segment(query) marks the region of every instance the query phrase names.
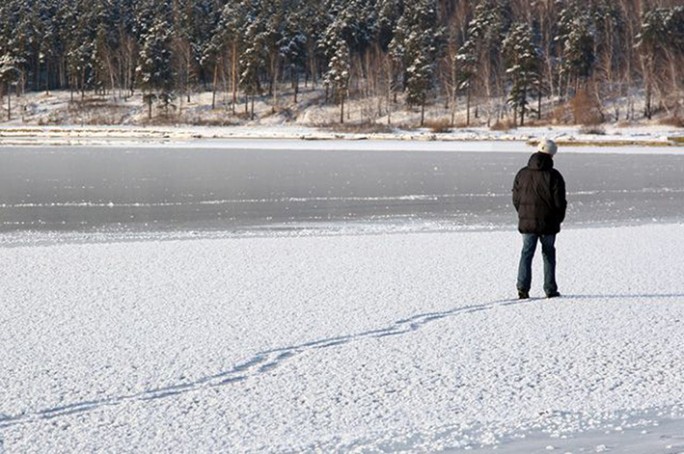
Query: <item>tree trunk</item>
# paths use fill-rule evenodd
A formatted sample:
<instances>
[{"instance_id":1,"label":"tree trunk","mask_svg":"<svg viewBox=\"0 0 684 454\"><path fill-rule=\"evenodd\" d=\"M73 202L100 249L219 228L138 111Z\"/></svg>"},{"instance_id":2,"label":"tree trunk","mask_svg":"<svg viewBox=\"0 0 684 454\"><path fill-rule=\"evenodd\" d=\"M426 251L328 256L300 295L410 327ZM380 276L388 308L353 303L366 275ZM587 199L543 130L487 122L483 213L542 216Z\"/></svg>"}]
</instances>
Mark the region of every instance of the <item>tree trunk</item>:
<instances>
[{"instance_id":1,"label":"tree trunk","mask_svg":"<svg viewBox=\"0 0 684 454\"><path fill-rule=\"evenodd\" d=\"M516 125L517 125L518 107L519 106L514 105L513 108L513 124Z\"/></svg>"},{"instance_id":2,"label":"tree trunk","mask_svg":"<svg viewBox=\"0 0 684 454\"><path fill-rule=\"evenodd\" d=\"M277 79L278 75L277 65L278 64L274 65L272 82L271 81L272 89L271 87L273 98L272 108L271 109L272 113L276 113L277 109L278 102L277 95Z\"/></svg>"},{"instance_id":3,"label":"tree trunk","mask_svg":"<svg viewBox=\"0 0 684 454\"><path fill-rule=\"evenodd\" d=\"M81 75L81 82L80 86L81 94L81 100L82 104L84 102L85 94L85 69L84 69Z\"/></svg>"},{"instance_id":4,"label":"tree trunk","mask_svg":"<svg viewBox=\"0 0 684 454\"><path fill-rule=\"evenodd\" d=\"M218 64L215 64L214 69L213 81L212 90L212 110L214 110L216 106L216 91L218 71Z\"/></svg>"},{"instance_id":5,"label":"tree trunk","mask_svg":"<svg viewBox=\"0 0 684 454\"><path fill-rule=\"evenodd\" d=\"M524 106L521 106L520 121L520 125L521 127L524 126L525 110Z\"/></svg>"},{"instance_id":6,"label":"tree trunk","mask_svg":"<svg viewBox=\"0 0 684 454\"><path fill-rule=\"evenodd\" d=\"M392 105L392 96L391 73L391 69L388 62L387 83L387 125L389 126L391 125Z\"/></svg>"},{"instance_id":7,"label":"tree trunk","mask_svg":"<svg viewBox=\"0 0 684 454\"><path fill-rule=\"evenodd\" d=\"M525 109L526 103L527 93L527 89L526 87L523 91L523 95L522 102L520 110L521 110L520 115L520 127L524 126Z\"/></svg>"},{"instance_id":8,"label":"tree trunk","mask_svg":"<svg viewBox=\"0 0 684 454\"><path fill-rule=\"evenodd\" d=\"M186 102L189 103L191 102L190 87L189 76L190 78L190 62L188 61L187 73L186 80Z\"/></svg>"},{"instance_id":9,"label":"tree trunk","mask_svg":"<svg viewBox=\"0 0 684 454\"><path fill-rule=\"evenodd\" d=\"M538 104L537 119L540 120L541 120L542 104L542 93L541 86L540 89L538 91Z\"/></svg>"},{"instance_id":10,"label":"tree trunk","mask_svg":"<svg viewBox=\"0 0 684 454\"><path fill-rule=\"evenodd\" d=\"M450 107L451 109L451 113L450 126L453 127L455 126L455 122L457 107L457 93L458 87L456 67L455 60L451 60L452 65L451 78L451 103Z\"/></svg>"},{"instance_id":11,"label":"tree trunk","mask_svg":"<svg viewBox=\"0 0 684 454\"><path fill-rule=\"evenodd\" d=\"M470 127L470 120L471 100L471 91L469 86L467 87L466 104L466 126Z\"/></svg>"},{"instance_id":12,"label":"tree trunk","mask_svg":"<svg viewBox=\"0 0 684 454\"><path fill-rule=\"evenodd\" d=\"M299 75L298 71L295 70L293 75L294 85L294 103L296 104L298 103L299 83Z\"/></svg>"},{"instance_id":13,"label":"tree trunk","mask_svg":"<svg viewBox=\"0 0 684 454\"><path fill-rule=\"evenodd\" d=\"M237 43L234 42L232 46L231 53L231 78L232 100L232 105L234 106L237 104L237 99L238 95L237 92L238 88L237 77L238 64L237 57L238 59L237 50ZM235 106L233 108L233 112L235 112Z\"/></svg>"},{"instance_id":14,"label":"tree trunk","mask_svg":"<svg viewBox=\"0 0 684 454\"><path fill-rule=\"evenodd\" d=\"M49 57L46 61L46 85L45 87L46 91L46 95L49 95L50 91L50 72Z\"/></svg>"},{"instance_id":15,"label":"tree trunk","mask_svg":"<svg viewBox=\"0 0 684 454\"><path fill-rule=\"evenodd\" d=\"M652 48L651 53L644 61L644 74L646 85L645 116L651 121L654 111L654 100L655 96L659 91L659 87L655 76L658 65L655 54L656 51Z\"/></svg>"}]
</instances>

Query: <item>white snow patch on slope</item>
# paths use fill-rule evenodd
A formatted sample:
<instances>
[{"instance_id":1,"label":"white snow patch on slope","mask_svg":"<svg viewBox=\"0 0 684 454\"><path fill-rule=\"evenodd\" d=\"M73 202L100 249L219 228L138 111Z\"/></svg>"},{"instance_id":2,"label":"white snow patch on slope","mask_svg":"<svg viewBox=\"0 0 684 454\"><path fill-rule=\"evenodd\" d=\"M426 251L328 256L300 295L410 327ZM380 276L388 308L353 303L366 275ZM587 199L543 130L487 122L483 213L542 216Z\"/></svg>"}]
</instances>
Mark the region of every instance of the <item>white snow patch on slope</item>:
<instances>
[{"instance_id":1,"label":"white snow patch on slope","mask_svg":"<svg viewBox=\"0 0 684 454\"><path fill-rule=\"evenodd\" d=\"M123 451L151 452L246 451L432 451L487 447L515 448L521 436L540 440L543 447L574 446L567 438L590 434L608 449L624 446L624 433L638 438L641 431L652 433L684 418L684 329L684 225L653 225L564 231L558 237L560 299L513 300L520 237L516 232L469 232L355 236L211 239L0 247L3 272L0 278L0 439L6 452ZM534 296L541 296L541 259L535 261ZM677 441L664 445L660 437L647 452L671 452Z\"/></svg>"}]
</instances>

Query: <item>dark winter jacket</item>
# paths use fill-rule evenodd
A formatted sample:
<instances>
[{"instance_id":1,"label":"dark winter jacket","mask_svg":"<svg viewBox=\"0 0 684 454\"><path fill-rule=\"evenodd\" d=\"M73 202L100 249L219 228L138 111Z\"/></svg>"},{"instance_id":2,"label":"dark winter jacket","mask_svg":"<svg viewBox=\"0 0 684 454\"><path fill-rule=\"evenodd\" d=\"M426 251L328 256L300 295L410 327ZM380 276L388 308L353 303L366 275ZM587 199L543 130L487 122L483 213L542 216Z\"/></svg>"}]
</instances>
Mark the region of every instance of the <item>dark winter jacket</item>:
<instances>
[{"instance_id":1,"label":"dark winter jacket","mask_svg":"<svg viewBox=\"0 0 684 454\"><path fill-rule=\"evenodd\" d=\"M515 177L513 188L513 203L518 213L519 221L518 228L521 233L548 234L557 234L560 230L560 226L564 219L567 205L565 183L561 173L553 168L553 160L551 156L545 153L537 152L530 157L527 167L521 169Z\"/></svg>"}]
</instances>

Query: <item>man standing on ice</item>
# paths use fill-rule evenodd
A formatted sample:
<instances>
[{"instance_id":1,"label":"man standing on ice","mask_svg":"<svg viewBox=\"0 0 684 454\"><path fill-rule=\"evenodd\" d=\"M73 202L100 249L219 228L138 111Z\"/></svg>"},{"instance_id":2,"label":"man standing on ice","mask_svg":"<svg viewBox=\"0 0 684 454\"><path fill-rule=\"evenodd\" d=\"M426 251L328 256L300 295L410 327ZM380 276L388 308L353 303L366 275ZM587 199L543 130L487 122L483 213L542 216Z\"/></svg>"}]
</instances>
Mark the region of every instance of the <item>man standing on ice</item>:
<instances>
[{"instance_id":1,"label":"man standing on ice","mask_svg":"<svg viewBox=\"0 0 684 454\"><path fill-rule=\"evenodd\" d=\"M528 299L532 276L532 263L538 240L541 244L544 267L544 290L547 298L560 297L555 277L556 257L555 244L556 234L560 232L560 226L564 219L567 205L565 183L561 173L553 168L553 157L557 151L557 146L552 140L544 140L539 144L538 151L530 157L527 167L522 168L517 174L514 181L512 198L519 220L518 229L524 239L519 265L517 282L518 298Z\"/></svg>"}]
</instances>

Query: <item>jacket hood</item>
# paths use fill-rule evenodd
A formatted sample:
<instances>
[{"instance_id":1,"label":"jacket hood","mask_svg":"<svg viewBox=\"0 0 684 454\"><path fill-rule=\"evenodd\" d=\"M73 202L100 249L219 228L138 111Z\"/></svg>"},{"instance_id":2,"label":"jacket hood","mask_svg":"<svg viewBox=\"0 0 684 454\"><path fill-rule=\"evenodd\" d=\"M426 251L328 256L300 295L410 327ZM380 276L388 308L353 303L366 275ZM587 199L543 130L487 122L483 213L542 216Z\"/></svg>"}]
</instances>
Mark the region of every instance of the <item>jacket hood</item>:
<instances>
[{"instance_id":1,"label":"jacket hood","mask_svg":"<svg viewBox=\"0 0 684 454\"><path fill-rule=\"evenodd\" d=\"M531 155L528 164L528 168L532 170L549 170L553 168L553 160L550 155L545 153L538 152Z\"/></svg>"}]
</instances>

